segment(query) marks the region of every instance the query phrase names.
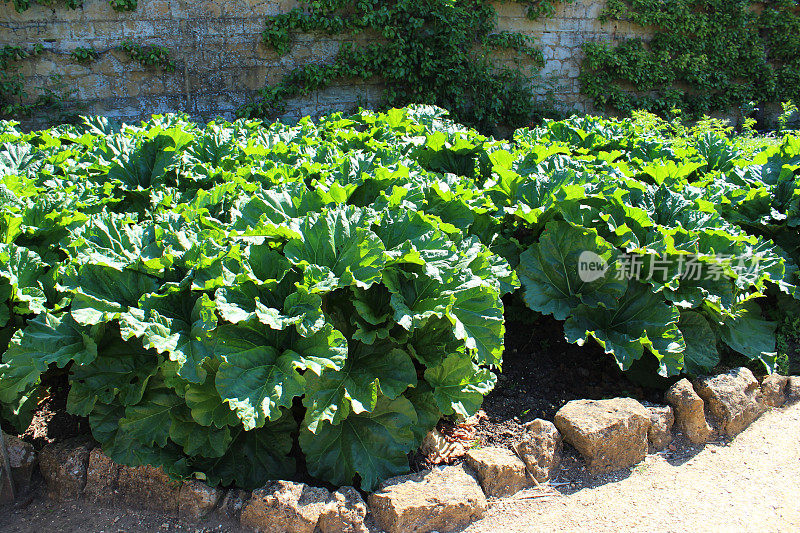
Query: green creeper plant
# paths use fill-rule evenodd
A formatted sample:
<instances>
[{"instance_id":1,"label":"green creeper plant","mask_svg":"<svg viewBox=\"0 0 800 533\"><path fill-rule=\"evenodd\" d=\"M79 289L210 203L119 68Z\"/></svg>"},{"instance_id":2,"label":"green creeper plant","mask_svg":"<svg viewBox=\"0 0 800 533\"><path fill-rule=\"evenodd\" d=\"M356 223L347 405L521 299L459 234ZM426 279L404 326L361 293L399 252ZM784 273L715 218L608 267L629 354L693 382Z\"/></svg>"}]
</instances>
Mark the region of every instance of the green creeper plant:
<instances>
[{"instance_id":1,"label":"green creeper plant","mask_svg":"<svg viewBox=\"0 0 800 533\"><path fill-rule=\"evenodd\" d=\"M340 79L380 80L384 84L383 105L390 107L413 103L433 104L449 109L458 120L487 131L495 131L499 125L516 126L529 123L534 111L534 98L530 77L543 63L542 55L529 38L517 33L495 31L496 13L492 4L485 0L466 0L455 2L448 0L367 0L353 3L340 0L306 2L287 13L267 17L262 41L282 56L290 51L295 33L317 32L333 36L356 36L364 32L375 32L377 40L365 45L343 44L331 65L308 64L297 67L276 84L262 89L254 100L236 111L239 117L263 117L279 115L288 99L323 89ZM488 54L495 49L514 51L528 59L528 67L498 67L492 64ZM553 14L553 2L523 1L531 18Z\"/></svg>"},{"instance_id":2,"label":"green creeper plant","mask_svg":"<svg viewBox=\"0 0 800 533\"><path fill-rule=\"evenodd\" d=\"M800 69L800 11L795 0L779 0L762 3L745 0L680 0L666 3L656 0L609 0L600 17L601 21L628 21L654 32L648 39L626 39L616 45L590 41L583 46L586 55L580 77L583 93L592 98L598 108L625 113L637 109L646 109L666 116L673 107L681 108L692 117L715 111L730 112L752 101L759 104L797 99L800 94L798 73Z\"/></svg>"},{"instance_id":3,"label":"green creeper plant","mask_svg":"<svg viewBox=\"0 0 800 533\"><path fill-rule=\"evenodd\" d=\"M124 51L133 59L137 61L143 66L156 66L167 72L173 72L176 67L175 61L170 60L168 48L154 45L142 45L126 39L120 46L120 49Z\"/></svg>"}]
</instances>

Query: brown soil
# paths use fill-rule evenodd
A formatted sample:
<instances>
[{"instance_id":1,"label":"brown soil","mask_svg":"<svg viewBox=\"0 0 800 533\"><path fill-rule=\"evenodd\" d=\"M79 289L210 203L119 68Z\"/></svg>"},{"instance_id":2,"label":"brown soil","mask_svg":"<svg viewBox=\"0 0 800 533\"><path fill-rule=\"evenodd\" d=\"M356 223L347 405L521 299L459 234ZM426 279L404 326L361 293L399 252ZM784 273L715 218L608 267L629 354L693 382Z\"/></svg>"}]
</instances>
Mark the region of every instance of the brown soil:
<instances>
[{"instance_id":1,"label":"brown soil","mask_svg":"<svg viewBox=\"0 0 800 533\"><path fill-rule=\"evenodd\" d=\"M203 533L234 533L244 531L237 523L210 518L201 524L191 524L150 511L97 507L85 502L56 503L39 496L25 508L4 509L0 506L0 531L7 533L98 533L182 532Z\"/></svg>"},{"instance_id":2,"label":"brown soil","mask_svg":"<svg viewBox=\"0 0 800 533\"><path fill-rule=\"evenodd\" d=\"M34 414L32 422L21 438L26 441L32 443L36 449L40 449L47 444L90 432L87 418L75 416L66 412L66 405L69 388L66 372L61 372L47 376L43 384L47 388L47 393Z\"/></svg>"},{"instance_id":3,"label":"brown soil","mask_svg":"<svg viewBox=\"0 0 800 533\"><path fill-rule=\"evenodd\" d=\"M611 356L607 354L594 342L583 347L568 343L564 338L562 323L548 317L543 317L532 323L507 323L503 368L494 391L484 399L483 409L488 419L479 425L478 437L482 446L509 446L520 440L524 430L524 423L537 418L552 420L556 412L568 401L576 399L599 399L626 396L658 403L662 400L663 389L643 387L632 382L618 367Z\"/></svg>"},{"instance_id":4,"label":"brown soil","mask_svg":"<svg viewBox=\"0 0 800 533\"><path fill-rule=\"evenodd\" d=\"M446 420L439 422L438 429L450 440L456 440L466 447L473 445L506 447L512 450L514 444L522 440L526 430L524 424L536 418L553 420L556 412L570 400L611 398L625 396L652 403L663 403L663 393L670 381L656 381L655 386L646 386L632 382L627 373L621 371L611 355L607 354L594 342L581 347L564 340L563 323L543 316L533 319L533 313L525 309L506 314L532 318L524 322L507 321L502 372L498 374L498 381L494 390L485 398L476 424L456 425ZM419 471L434 466L422 452L415 452L411 457L412 471ZM577 451L565 445L565 462L583 463ZM579 468L573 476L582 483L590 478ZM458 458L447 462L460 462Z\"/></svg>"}]
</instances>

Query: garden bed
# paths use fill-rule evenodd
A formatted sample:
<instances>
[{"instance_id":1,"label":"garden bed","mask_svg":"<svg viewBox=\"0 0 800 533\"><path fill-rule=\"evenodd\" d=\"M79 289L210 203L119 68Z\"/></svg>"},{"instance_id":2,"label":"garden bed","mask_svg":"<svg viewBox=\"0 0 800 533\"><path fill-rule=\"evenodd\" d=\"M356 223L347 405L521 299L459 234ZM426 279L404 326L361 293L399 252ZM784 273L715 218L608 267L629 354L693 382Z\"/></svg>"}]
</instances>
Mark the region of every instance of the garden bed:
<instances>
[{"instance_id":1,"label":"garden bed","mask_svg":"<svg viewBox=\"0 0 800 533\"><path fill-rule=\"evenodd\" d=\"M629 396L640 400L658 403L662 400L665 388L644 387L629 380L610 357L597 346L579 347L564 340L561 324L547 317L541 317L537 320L531 317L529 322L507 322L503 371L499 374L497 387L484 399L482 410L486 416L477 427L476 439L480 445L511 447L525 432L525 423L537 418L552 420L557 410L570 400L586 398L597 399ZM88 418L69 414L65 408L69 389L65 372L53 374L44 384L48 393L33 414L31 425L20 437L35 446L39 450L46 445L81 435L90 435ZM415 470L430 466L422 456L416 456ZM301 470L294 479L307 482L313 479ZM296 460L303 456L296 452Z\"/></svg>"},{"instance_id":2,"label":"garden bed","mask_svg":"<svg viewBox=\"0 0 800 533\"><path fill-rule=\"evenodd\" d=\"M176 478L206 480L208 485L256 490L270 479L293 479L328 487L353 485L368 494L386 480L429 465L414 452L436 430L465 432L468 441L509 450L533 418L552 419L567 401L627 397L661 403L664 389L681 377L697 378L722 366L785 371L796 338L789 319L800 314L797 267L800 196L797 175L800 141L792 134L780 139L736 134L711 120L691 127L642 114L631 120L576 118L518 131L511 140L494 140L448 121L442 109L419 107L270 125L243 121L199 126L177 116L156 117L141 126L119 126L100 118L43 132L23 133L13 124L1 122L3 194L0 254L0 338L11 339L0 364L0 414L4 424L38 444L89 430L111 462L133 468L157 467ZM613 409L637 419L638 458L648 417L645 405L623 401ZM588 402L581 408L598 410L607 403Z\"/></svg>"}]
</instances>

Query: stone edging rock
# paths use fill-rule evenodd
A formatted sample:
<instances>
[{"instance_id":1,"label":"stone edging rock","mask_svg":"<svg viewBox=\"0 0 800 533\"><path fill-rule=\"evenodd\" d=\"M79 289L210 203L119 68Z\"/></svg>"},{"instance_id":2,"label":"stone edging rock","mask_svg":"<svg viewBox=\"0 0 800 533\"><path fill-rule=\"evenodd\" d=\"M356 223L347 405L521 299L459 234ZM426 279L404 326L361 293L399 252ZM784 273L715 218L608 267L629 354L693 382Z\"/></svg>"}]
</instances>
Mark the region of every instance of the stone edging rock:
<instances>
[{"instance_id":1,"label":"stone edging rock","mask_svg":"<svg viewBox=\"0 0 800 533\"><path fill-rule=\"evenodd\" d=\"M673 424L694 443L705 443L720 435L734 437L769 408L800 400L800 377L767 376L760 384L747 368L738 368L719 375L697 379L694 383L682 378L664 394L668 406L644 405L630 398L570 401L557 412L554 423L538 419L528 423L526 438L515 446L515 453L503 448L483 448L466 451L464 462L389 479L368 497L369 507L354 487L343 487L335 492L297 482L275 481L251 493L241 490L212 488L199 481L173 482L161 469L149 466L129 467L114 463L88 438L78 438L46 446L37 456L31 445L13 437L5 436L5 448L0 450L0 459L7 458L11 472L5 477L0 463L0 505L3 497L2 482L9 476L20 492L25 490L37 463L46 482L48 497L58 500L84 499L100 505L116 505L154 510L185 521L200 521L214 513L240 523L244 528L265 532L302 533L366 533L365 520L369 512L377 526L390 533L457 530L482 517L487 507L487 497L507 497L526 487L549 480L559 469L563 439L581 452L591 473L604 473L631 467L643 459L649 450L662 450L671 442Z\"/></svg>"}]
</instances>

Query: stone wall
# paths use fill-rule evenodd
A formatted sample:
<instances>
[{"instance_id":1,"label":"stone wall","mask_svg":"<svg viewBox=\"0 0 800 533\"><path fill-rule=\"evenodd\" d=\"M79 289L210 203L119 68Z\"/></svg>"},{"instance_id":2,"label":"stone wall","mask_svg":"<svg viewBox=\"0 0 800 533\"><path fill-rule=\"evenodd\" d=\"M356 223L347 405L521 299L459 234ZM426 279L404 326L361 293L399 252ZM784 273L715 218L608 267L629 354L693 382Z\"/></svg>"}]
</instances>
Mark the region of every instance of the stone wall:
<instances>
[{"instance_id":1,"label":"stone wall","mask_svg":"<svg viewBox=\"0 0 800 533\"><path fill-rule=\"evenodd\" d=\"M258 88L277 82L296 65L328 62L335 56L343 39L320 35L297 35L290 53L282 58L259 42L265 17L283 12L297 6L297 0L141 0L135 12L116 13L105 0L84 0L84 6L73 11L56 3L54 9L35 4L23 13L15 12L11 3L0 4L0 45L30 46L42 42L46 51L40 56L18 64L32 98L41 86L71 94L63 101L78 104L71 112L103 115L129 120L166 112L185 112L201 120L220 115L230 119L234 110L252 98ZM571 4L561 3L554 17L535 22L526 19L524 6L508 2L496 2L499 29L521 32L534 37L544 53L546 66L530 79L541 95L551 88L566 110L591 111L589 104L579 91L580 43L591 40L614 40L644 32L619 21L602 25L597 19L605 0L577 0ZM377 104L382 90L378 80L367 83L352 80L290 103L285 116L296 117ZM178 67L171 73L140 65L116 48L126 38L142 44L167 46ZM97 61L82 66L69 56L75 48L91 46L100 53ZM515 61L509 53L498 53L494 59L499 63Z\"/></svg>"}]
</instances>

